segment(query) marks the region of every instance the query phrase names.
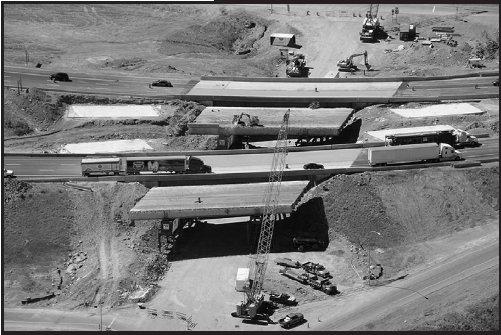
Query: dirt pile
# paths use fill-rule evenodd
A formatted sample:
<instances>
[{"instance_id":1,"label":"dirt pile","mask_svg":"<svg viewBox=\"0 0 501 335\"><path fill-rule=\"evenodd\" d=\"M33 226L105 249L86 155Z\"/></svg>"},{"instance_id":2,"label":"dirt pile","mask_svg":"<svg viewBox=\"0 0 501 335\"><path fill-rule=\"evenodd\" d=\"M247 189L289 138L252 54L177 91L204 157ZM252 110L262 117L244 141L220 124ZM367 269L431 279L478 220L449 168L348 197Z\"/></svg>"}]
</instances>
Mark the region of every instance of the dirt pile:
<instances>
[{"instance_id":1,"label":"dirt pile","mask_svg":"<svg viewBox=\"0 0 501 335\"><path fill-rule=\"evenodd\" d=\"M3 125L4 137L19 136L36 133L46 130L62 117L63 113L62 104L54 100L52 96L36 88L30 88L27 93L24 91L19 94L15 91L6 89L4 91L4 121Z\"/></svg>"},{"instance_id":2,"label":"dirt pile","mask_svg":"<svg viewBox=\"0 0 501 335\"><path fill-rule=\"evenodd\" d=\"M212 20L202 25L198 24L190 26L184 29L170 33L162 43L160 48L160 52L165 55L187 54L194 53L215 53L221 55L230 55L234 54L238 55L251 53L255 42L260 39L266 30L269 23L267 20L255 16L244 11L230 12L222 7L220 14Z\"/></svg>"},{"instance_id":3,"label":"dirt pile","mask_svg":"<svg viewBox=\"0 0 501 335\"><path fill-rule=\"evenodd\" d=\"M156 222L144 222L132 227L127 213L148 190L140 184L90 183L86 185L91 191L77 190L65 184L29 184L13 180L6 180L4 186L4 232L9 238L4 241L5 281L5 301L7 305L18 305L26 296L37 297L55 291L55 298L37 304L72 308L80 306L91 306L100 301L107 307L123 304L136 290L151 288L168 267L168 262L158 251Z\"/></svg>"},{"instance_id":4,"label":"dirt pile","mask_svg":"<svg viewBox=\"0 0 501 335\"><path fill-rule=\"evenodd\" d=\"M414 244L468 228L497 217L499 206L498 186L499 188L499 167L460 170L445 168L434 168L418 170L377 172L369 172L352 175L339 175L329 179L308 192L302 202L317 198L321 198L325 208L325 216L328 223L330 241L340 237L356 246L368 246L385 250L378 257L380 261L390 266L385 268L389 277L411 266L420 264L420 254L410 255L409 248ZM380 232L380 236L370 233L372 231Z\"/></svg>"}]
</instances>

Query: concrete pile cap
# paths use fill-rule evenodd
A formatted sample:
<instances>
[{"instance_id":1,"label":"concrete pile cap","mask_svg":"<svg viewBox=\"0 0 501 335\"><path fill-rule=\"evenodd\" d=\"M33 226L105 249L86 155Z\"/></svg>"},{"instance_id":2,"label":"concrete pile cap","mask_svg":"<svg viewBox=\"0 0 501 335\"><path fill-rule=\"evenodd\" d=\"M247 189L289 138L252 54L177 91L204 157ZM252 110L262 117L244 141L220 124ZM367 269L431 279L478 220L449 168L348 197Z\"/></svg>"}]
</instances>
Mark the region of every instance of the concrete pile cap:
<instances>
[{"instance_id":1,"label":"concrete pile cap","mask_svg":"<svg viewBox=\"0 0 501 335\"><path fill-rule=\"evenodd\" d=\"M264 192L268 187L268 183L255 183L251 184L238 184L191 186L169 187L159 187L153 188L130 210L130 219L135 220L142 220L172 218L215 218L260 215L263 213L264 202ZM293 205L308 185L308 181L291 181L282 183L277 207L277 213L291 213Z\"/></svg>"}]
</instances>

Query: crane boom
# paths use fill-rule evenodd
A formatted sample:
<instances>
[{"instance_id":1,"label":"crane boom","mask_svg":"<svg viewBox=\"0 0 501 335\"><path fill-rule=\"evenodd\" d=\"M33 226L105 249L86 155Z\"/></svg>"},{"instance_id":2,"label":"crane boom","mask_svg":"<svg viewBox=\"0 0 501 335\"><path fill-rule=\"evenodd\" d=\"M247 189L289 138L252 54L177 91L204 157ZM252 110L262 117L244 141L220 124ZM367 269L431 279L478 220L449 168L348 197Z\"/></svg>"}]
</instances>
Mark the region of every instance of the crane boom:
<instances>
[{"instance_id":1,"label":"crane boom","mask_svg":"<svg viewBox=\"0 0 501 335\"><path fill-rule=\"evenodd\" d=\"M247 301L237 306L237 310L234 316L249 318L255 318L264 299L262 292L262 288L264 281L273 234L275 220L278 202L279 200L281 183L287 154L287 137L289 125L290 108L284 115L283 120L278 136L274 151L272 164L268 184L265 190L264 197L264 205L260 233L256 253L249 258L249 266L252 282L251 286L246 291Z\"/></svg>"}]
</instances>

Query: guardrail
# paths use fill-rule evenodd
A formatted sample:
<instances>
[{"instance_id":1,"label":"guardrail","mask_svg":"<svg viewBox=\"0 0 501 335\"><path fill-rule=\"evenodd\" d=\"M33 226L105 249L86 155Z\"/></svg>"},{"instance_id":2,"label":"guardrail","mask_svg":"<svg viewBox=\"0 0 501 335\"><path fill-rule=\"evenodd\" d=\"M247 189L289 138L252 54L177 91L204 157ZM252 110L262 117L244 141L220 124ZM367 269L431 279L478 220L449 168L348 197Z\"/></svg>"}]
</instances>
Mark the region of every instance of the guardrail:
<instances>
[{"instance_id":1,"label":"guardrail","mask_svg":"<svg viewBox=\"0 0 501 335\"><path fill-rule=\"evenodd\" d=\"M499 71L478 71L473 73L455 75L431 77L415 77L411 76L391 77L377 77L349 78L280 78L258 77L253 78L241 77L221 77L201 76L201 80L214 81L228 81L251 82L358 82L362 81L375 82L381 82L402 81L406 82L413 81L421 81L440 80L455 79L472 77L499 76Z\"/></svg>"}]
</instances>

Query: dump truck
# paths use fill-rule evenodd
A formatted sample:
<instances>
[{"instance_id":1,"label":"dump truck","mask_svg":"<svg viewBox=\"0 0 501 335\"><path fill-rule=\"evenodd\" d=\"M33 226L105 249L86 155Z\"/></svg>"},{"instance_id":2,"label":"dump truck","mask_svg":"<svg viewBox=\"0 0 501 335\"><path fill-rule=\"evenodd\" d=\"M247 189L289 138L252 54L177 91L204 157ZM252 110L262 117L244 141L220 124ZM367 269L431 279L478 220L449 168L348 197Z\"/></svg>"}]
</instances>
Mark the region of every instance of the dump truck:
<instances>
[{"instance_id":1,"label":"dump truck","mask_svg":"<svg viewBox=\"0 0 501 335\"><path fill-rule=\"evenodd\" d=\"M332 284L328 279L323 279L317 278L315 279L310 279L308 283L310 286L317 290L319 290L329 295L333 295L339 293L338 289L337 291L337 286Z\"/></svg>"},{"instance_id":2,"label":"dump truck","mask_svg":"<svg viewBox=\"0 0 501 335\"><path fill-rule=\"evenodd\" d=\"M371 166L375 166L391 164L397 164L417 162L434 162L456 160L461 160L462 156L460 152L456 150L450 145L443 143L423 143L421 144L414 144L395 146L376 147L368 149L368 161Z\"/></svg>"}]
</instances>

